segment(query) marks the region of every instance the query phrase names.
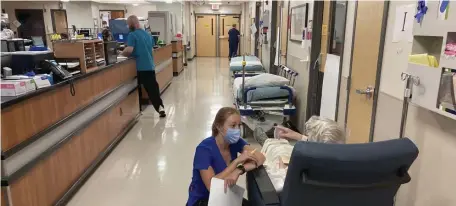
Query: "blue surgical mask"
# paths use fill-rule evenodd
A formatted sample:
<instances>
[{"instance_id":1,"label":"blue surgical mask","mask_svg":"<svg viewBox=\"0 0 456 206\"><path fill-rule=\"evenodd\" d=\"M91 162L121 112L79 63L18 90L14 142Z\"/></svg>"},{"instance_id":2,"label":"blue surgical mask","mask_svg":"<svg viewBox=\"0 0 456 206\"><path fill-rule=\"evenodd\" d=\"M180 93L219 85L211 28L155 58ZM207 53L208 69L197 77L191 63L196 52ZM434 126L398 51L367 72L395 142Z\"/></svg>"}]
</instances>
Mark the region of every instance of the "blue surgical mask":
<instances>
[{"instance_id":1,"label":"blue surgical mask","mask_svg":"<svg viewBox=\"0 0 456 206\"><path fill-rule=\"evenodd\" d=\"M239 129L228 128L224 137L225 141L229 143L230 144L234 144L238 142L240 138L241 133Z\"/></svg>"}]
</instances>

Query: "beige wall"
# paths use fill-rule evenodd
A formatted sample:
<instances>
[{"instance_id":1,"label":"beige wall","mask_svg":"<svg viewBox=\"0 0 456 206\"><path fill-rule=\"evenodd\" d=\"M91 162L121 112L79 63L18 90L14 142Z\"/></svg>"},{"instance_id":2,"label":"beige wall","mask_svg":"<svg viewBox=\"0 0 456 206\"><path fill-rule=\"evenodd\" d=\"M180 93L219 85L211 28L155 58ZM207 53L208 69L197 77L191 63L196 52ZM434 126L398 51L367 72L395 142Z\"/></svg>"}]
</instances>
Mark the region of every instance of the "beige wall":
<instances>
[{"instance_id":1,"label":"beige wall","mask_svg":"<svg viewBox=\"0 0 456 206\"><path fill-rule=\"evenodd\" d=\"M401 187L397 196L396 201L396 206L451 206L456 205L456 125L456 120L451 119L414 105L410 105L408 112L408 117L405 135L411 139L418 147L420 151L418 158L414 163L409 172L412 178L411 182ZM392 43L392 30L394 26L395 13L395 9L398 5L415 4L416 2L405 1L401 2L395 1L391 1L389 10L387 31L386 35L381 80L380 92L378 102L374 136L374 141L380 141L390 139L398 138L399 134L402 109L402 98L404 85L400 78L400 74L407 70L407 57L411 50L411 43L404 41L397 43Z\"/></svg>"},{"instance_id":2,"label":"beige wall","mask_svg":"<svg viewBox=\"0 0 456 206\"><path fill-rule=\"evenodd\" d=\"M294 88L296 89L297 95L296 103L297 111L298 112L295 118L295 123L299 130L303 131L306 120L307 99L309 79L309 72L310 62L302 60L310 60L310 40L307 44L307 48L302 48L300 42L291 41L288 36L288 45L286 63L287 67L291 68L299 73ZM305 3L309 3L309 20L312 20L313 16L313 3L306 1L291 1L285 3L284 7L288 9L288 3L290 3L290 7L301 5Z\"/></svg>"},{"instance_id":3,"label":"beige wall","mask_svg":"<svg viewBox=\"0 0 456 206\"><path fill-rule=\"evenodd\" d=\"M413 105L409 106L407 125L405 135L408 137L416 144L420 151L418 158L414 163L409 171L412 181L401 187L396 198L396 206L451 206L456 205L455 187L456 183L456 121ZM380 141L399 137L399 132L402 107L402 100L398 99L383 92L380 92L379 97L376 120L374 137L374 141Z\"/></svg>"},{"instance_id":4,"label":"beige wall","mask_svg":"<svg viewBox=\"0 0 456 206\"><path fill-rule=\"evenodd\" d=\"M396 206L451 206L456 205L455 187L456 183L456 121L414 105L409 105L408 118L405 134L416 144L421 152L409 171L413 181L402 186L399 191L396 198ZM414 4L417 2L403 1L391 1L389 11L381 76L374 134L374 141L380 141L398 138L403 104L402 98L404 85L400 78L400 74L406 70L408 62L407 57L411 50L412 43L405 41L392 44L392 36L396 7L400 5ZM345 42L344 59L341 86L340 91L338 121L340 125L344 126L346 97L345 92L349 68L349 61L345 60L347 52L347 45L351 47L351 42L352 32L349 28L353 21L354 11L354 2L349 1Z\"/></svg>"}]
</instances>

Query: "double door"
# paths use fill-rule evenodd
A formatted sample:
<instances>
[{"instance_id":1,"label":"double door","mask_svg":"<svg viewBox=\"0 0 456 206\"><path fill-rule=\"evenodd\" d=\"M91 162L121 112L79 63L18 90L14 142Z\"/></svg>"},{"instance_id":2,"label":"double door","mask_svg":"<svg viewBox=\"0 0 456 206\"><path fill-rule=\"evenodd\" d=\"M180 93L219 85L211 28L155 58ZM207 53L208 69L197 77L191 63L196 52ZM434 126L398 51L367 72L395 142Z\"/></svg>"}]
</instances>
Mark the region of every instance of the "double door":
<instances>
[{"instance_id":1,"label":"double door","mask_svg":"<svg viewBox=\"0 0 456 206\"><path fill-rule=\"evenodd\" d=\"M196 55L200 57L229 57L229 52L228 31L232 28L233 24L236 24L236 28L240 31L240 17L237 15L196 15ZM240 51L240 45L238 45L238 55Z\"/></svg>"}]
</instances>

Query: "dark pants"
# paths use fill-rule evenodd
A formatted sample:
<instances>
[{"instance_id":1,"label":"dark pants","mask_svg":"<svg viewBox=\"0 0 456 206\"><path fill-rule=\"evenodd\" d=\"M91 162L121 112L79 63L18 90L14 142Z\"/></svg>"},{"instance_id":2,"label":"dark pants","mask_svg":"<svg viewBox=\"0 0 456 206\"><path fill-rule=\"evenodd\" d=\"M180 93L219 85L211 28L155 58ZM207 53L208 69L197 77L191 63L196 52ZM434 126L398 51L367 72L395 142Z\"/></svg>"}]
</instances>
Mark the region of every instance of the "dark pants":
<instances>
[{"instance_id":1,"label":"dark pants","mask_svg":"<svg viewBox=\"0 0 456 206\"><path fill-rule=\"evenodd\" d=\"M198 200L195 204L194 206L207 206L208 204L208 200ZM244 198L242 202L242 206L250 206L249 201Z\"/></svg>"},{"instance_id":2,"label":"dark pants","mask_svg":"<svg viewBox=\"0 0 456 206\"><path fill-rule=\"evenodd\" d=\"M138 71L138 77L140 86L141 85L143 85L154 108L157 112L159 111L159 107L162 106L164 107L160 94L159 86L156 80L156 78L155 71Z\"/></svg>"},{"instance_id":3,"label":"dark pants","mask_svg":"<svg viewBox=\"0 0 456 206\"><path fill-rule=\"evenodd\" d=\"M238 48L239 42L235 42L233 43L229 42L229 58L231 59L233 57L237 56L238 50Z\"/></svg>"}]
</instances>

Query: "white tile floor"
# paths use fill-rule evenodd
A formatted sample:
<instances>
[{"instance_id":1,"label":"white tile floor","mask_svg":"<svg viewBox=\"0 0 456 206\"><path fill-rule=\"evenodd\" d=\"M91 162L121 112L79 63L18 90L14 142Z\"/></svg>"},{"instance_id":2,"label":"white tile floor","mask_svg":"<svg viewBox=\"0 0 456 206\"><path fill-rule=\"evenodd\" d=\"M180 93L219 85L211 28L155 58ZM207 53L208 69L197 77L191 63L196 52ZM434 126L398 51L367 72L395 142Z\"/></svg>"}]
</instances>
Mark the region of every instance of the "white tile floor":
<instances>
[{"instance_id":1,"label":"white tile floor","mask_svg":"<svg viewBox=\"0 0 456 206\"><path fill-rule=\"evenodd\" d=\"M209 136L212 122L218 109L224 106L233 106L227 58L197 58L190 62L188 66L179 76L175 77L171 85L162 95L168 117L164 119L159 119L152 107L148 107L137 124L90 178L72 199L68 205L73 206L126 206L165 205L170 206L185 205L188 197L187 189L191 179L193 157L196 146L201 140ZM237 183L245 187L245 177L241 177Z\"/></svg>"}]
</instances>

